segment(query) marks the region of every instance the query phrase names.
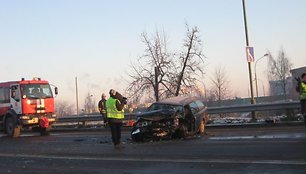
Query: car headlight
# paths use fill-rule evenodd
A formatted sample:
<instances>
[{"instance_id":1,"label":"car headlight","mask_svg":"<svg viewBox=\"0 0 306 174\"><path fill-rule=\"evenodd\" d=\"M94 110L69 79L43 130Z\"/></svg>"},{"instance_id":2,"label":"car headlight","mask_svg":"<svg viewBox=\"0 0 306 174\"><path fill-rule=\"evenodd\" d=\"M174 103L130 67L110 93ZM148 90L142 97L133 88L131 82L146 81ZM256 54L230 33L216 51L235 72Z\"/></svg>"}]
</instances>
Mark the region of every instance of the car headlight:
<instances>
[{"instance_id":1,"label":"car headlight","mask_svg":"<svg viewBox=\"0 0 306 174\"><path fill-rule=\"evenodd\" d=\"M150 123L149 121L142 121L137 123L137 127L145 127L151 124Z\"/></svg>"}]
</instances>

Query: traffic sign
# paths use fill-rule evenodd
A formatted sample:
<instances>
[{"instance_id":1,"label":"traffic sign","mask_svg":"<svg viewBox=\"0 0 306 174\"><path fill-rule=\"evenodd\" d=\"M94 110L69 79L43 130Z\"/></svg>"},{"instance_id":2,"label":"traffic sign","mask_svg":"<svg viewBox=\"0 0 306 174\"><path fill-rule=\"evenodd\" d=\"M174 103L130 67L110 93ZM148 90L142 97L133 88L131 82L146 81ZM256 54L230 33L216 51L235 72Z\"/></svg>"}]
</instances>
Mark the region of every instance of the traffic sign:
<instances>
[{"instance_id":1,"label":"traffic sign","mask_svg":"<svg viewBox=\"0 0 306 174\"><path fill-rule=\"evenodd\" d=\"M255 58L254 57L254 47L246 47L246 51L247 61L250 62L254 62Z\"/></svg>"}]
</instances>

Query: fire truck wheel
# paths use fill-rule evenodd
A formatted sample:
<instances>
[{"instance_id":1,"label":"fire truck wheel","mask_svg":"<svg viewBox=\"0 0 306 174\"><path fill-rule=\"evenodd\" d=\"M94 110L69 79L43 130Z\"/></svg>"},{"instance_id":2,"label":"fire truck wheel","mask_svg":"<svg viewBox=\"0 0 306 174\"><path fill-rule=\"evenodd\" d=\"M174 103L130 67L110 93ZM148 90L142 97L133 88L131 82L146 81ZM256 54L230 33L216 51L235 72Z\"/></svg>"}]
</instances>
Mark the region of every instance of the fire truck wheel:
<instances>
[{"instance_id":1,"label":"fire truck wheel","mask_svg":"<svg viewBox=\"0 0 306 174\"><path fill-rule=\"evenodd\" d=\"M50 129L48 128L44 128L40 127L40 135L43 136L49 136L50 134Z\"/></svg>"},{"instance_id":2,"label":"fire truck wheel","mask_svg":"<svg viewBox=\"0 0 306 174\"><path fill-rule=\"evenodd\" d=\"M10 137L18 137L20 135L20 131L21 127L16 125L16 122L14 118L13 117L9 117L6 119L5 126L5 130L6 134Z\"/></svg>"}]
</instances>

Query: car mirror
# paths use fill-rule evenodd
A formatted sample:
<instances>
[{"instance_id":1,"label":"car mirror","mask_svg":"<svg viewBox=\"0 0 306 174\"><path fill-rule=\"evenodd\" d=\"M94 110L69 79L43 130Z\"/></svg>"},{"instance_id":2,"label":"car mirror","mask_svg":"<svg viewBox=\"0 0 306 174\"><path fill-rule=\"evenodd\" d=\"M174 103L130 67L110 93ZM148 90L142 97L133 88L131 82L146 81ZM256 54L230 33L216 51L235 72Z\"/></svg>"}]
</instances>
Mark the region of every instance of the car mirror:
<instances>
[{"instance_id":1,"label":"car mirror","mask_svg":"<svg viewBox=\"0 0 306 174\"><path fill-rule=\"evenodd\" d=\"M58 95L58 89L59 88L55 87L55 94Z\"/></svg>"}]
</instances>

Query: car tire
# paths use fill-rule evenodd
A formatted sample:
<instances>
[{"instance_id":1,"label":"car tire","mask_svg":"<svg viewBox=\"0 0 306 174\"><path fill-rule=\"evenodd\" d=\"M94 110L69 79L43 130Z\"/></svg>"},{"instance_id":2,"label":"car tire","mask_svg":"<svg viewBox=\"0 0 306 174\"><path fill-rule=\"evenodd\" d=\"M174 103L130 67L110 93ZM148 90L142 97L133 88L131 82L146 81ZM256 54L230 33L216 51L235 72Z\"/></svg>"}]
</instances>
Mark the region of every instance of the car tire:
<instances>
[{"instance_id":1,"label":"car tire","mask_svg":"<svg viewBox=\"0 0 306 174\"><path fill-rule=\"evenodd\" d=\"M180 138L186 138L188 134L188 130L186 125L184 124L182 124L179 126L178 133L177 137Z\"/></svg>"},{"instance_id":2,"label":"car tire","mask_svg":"<svg viewBox=\"0 0 306 174\"><path fill-rule=\"evenodd\" d=\"M140 142L143 141L143 137L139 135L133 135L131 136L132 140L132 141L136 142Z\"/></svg>"},{"instance_id":3,"label":"car tire","mask_svg":"<svg viewBox=\"0 0 306 174\"><path fill-rule=\"evenodd\" d=\"M20 131L21 127L19 126L17 126L16 119L15 121L14 117L11 116L7 118L5 122L5 134L6 132L7 136L12 137L18 137L20 135Z\"/></svg>"},{"instance_id":4,"label":"car tire","mask_svg":"<svg viewBox=\"0 0 306 174\"><path fill-rule=\"evenodd\" d=\"M136 142L140 142L144 140L143 136L139 134L131 134L132 141ZM137 128L133 128L131 132L134 132L136 129Z\"/></svg>"}]
</instances>

